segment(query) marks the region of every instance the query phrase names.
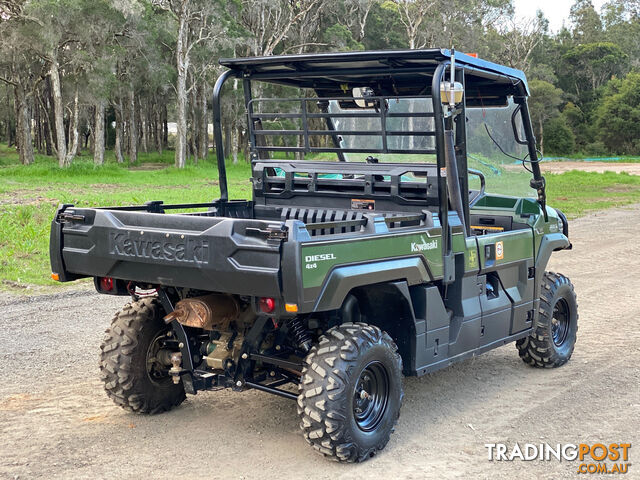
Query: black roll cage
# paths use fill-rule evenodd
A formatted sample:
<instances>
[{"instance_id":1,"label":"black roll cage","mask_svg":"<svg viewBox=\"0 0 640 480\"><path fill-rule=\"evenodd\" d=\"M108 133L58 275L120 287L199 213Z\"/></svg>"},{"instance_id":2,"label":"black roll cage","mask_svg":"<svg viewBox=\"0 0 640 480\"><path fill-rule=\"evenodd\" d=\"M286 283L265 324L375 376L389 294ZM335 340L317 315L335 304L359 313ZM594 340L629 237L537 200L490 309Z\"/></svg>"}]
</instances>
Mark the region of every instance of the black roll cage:
<instances>
[{"instance_id":1,"label":"black roll cage","mask_svg":"<svg viewBox=\"0 0 640 480\"><path fill-rule=\"evenodd\" d=\"M311 114L307 113L306 104L312 98L278 99L301 102L301 114L279 114L283 116L292 115L303 120L303 130L268 130L266 134L302 135L304 139L303 147L282 147L272 148L262 145L259 139L266 132L255 129L254 121L258 118L252 109L256 100L252 98L252 82L256 81L315 89L320 97L312 99L321 102L339 98L355 100L350 96L319 95L333 87L342 86L341 81L356 84L366 79L382 79L390 81L396 91L395 77L401 77L406 85L408 77L412 83L401 92L373 97L367 99L383 102L387 98L417 98L424 94L424 86L417 92L416 85L420 78L431 79L430 97L433 103L434 132L419 132L435 136L435 150L413 151L405 153L436 153L438 173L439 219L444 232L449 232L449 203L445 157L445 130L455 130L455 160L457 167L459 187L464 207L464 224L469 226L469 214L465 114L468 100L474 105L502 105L509 95L518 106L511 117L516 141L528 147L528 161L533 177L529 185L537 191L539 201L546 219L545 181L541 174L535 139L527 102L528 89L523 72L461 54L455 54L455 80L464 86L463 100L457 112L445 112L441 99L440 84L445 80L452 61L452 52L445 50L356 52L336 54L318 54L229 59L222 59L219 63L229 68L218 77L213 92L213 110L214 132L221 195L219 203L229 201L222 134L220 99L223 85L231 77L242 78L245 106L248 117L250 149L252 162L261 160L260 152L272 150L309 152L326 151L340 154L350 151L378 153L400 153L387 148L387 135L415 135L415 132L388 132L384 123L388 115L382 107L375 115L381 120L381 130L373 133L354 131L346 133L382 135L383 149L339 149L338 135L345 132L336 131L328 121L326 130L308 130L307 120ZM320 134L332 136L335 148L310 148L309 134ZM518 135L515 118L518 112L521 116L525 139L521 140ZM451 252L451 237L446 233L444 255L449 258ZM312 116L326 119L332 116L325 112ZM468 91L467 78L473 78L473 84ZM405 116L424 116L424 114L401 114Z\"/></svg>"}]
</instances>

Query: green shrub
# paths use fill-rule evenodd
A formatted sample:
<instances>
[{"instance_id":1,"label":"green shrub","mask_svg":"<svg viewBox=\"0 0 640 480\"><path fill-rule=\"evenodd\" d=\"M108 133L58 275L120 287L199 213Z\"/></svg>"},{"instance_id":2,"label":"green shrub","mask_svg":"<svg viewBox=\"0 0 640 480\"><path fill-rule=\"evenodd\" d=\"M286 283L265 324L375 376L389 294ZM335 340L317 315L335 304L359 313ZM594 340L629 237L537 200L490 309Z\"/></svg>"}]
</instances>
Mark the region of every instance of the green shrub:
<instances>
[{"instance_id":1,"label":"green shrub","mask_svg":"<svg viewBox=\"0 0 640 480\"><path fill-rule=\"evenodd\" d=\"M545 140L544 145L545 149L545 153L557 155L570 154L574 153L575 149L575 136L572 130L569 126L564 116L559 116L549 120L545 126Z\"/></svg>"}]
</instances>

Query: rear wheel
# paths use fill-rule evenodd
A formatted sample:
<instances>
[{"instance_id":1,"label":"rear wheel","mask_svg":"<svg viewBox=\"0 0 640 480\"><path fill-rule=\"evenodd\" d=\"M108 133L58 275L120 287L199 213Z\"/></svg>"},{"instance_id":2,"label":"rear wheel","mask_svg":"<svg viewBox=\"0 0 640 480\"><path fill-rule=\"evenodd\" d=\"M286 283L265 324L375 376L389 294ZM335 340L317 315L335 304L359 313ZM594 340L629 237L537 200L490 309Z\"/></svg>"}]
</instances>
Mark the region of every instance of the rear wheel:
<instances>
[{"instance_id":1,"label":"rear wheel","mask_svg":"<svg viewBox=\"0 0 640 480\"><path fill-rule=\"evenodd\" d=\"M182 383L174 384L168 372L170 351L165 347L170 329L164 322L161 314L162 310L157 298L139 300L125 306L114 318L110 327L106 332L101 348L100 368L107 395L118 405L132 412L153 414L166 411L182 403L186 397Z\"/></svg>"},{"instance_id":2,"label":"rear wheel","mask_svg":"<svg viewBox=\"0 0 640 480\"><path fill-rule=\"evenodd\" d=\"M305 360L298 396L298 412L301 416L301 426L306 440L319 452L340 462L359 462L373 456L386 445L397 421L403 397L402 382L402 363L395 344L388 334L376 327L360 323L347 323L331 329L322 336L318 345L314 346Z\"/></svg>"},{"instance_id":3,"label":"rear wheel","mask_svg":"<svg viewBox=\"0 0 640 480\"><path fill-rule=\"evenodd\" d=\"M560 274L545 271L540 299L540 308L537 322L531 334L516 343L520 356L524 362L534 367L551 368L563 365L570 359L575 345L578 327L578 311L576 295L573 286L568 278Z\"/></svg>"}]
</instances>

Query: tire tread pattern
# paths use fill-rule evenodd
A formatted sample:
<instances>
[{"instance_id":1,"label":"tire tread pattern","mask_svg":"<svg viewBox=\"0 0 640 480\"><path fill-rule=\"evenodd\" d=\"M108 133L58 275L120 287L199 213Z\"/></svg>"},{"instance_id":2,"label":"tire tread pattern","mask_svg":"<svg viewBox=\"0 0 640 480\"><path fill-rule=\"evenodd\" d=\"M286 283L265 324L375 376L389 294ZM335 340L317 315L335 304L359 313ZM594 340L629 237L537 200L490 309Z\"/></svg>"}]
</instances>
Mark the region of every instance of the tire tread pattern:
<instances>
[{"instance_id":1,"label":"tire tread pattern","mask_svg":"<svg viewBox=\"0 0 640 480\"><path fill-rule=\"evenodd\" d=\"M364 323L345 323L328 330L320 339L319 343L313 346L305 360L300 383L297 409L301 419L300 427L307 442L316 450L325 456L339 462L361 462L373 456L387 444L393 429L374 447L362 448L350 438L345 428L345 422L349 421L350 416L346 411L347 399L350 394L347 390L349 383L348 372L362 351L371 345L383 344L394 353L396 373L401 376L402 368L402 361L395 344L389 335L378 328ZM394 426L397 422L403 396L402 386L400 388L400 398Z\"/></svg>"},{"instance_id":2,"label":"tire tread pattern","mask_svg":"<svg viewBox=\"0 0 640 480\"><path fill-rule=\"evenodd\" d=\"M540 298L540 305L538 319L530 335L517 341L516 345L520 357L525 363L538 368L555 368L566 364L573 352L575 344L571 345L568 355L558 355L554 347L551 329L551 321L553 314L554 303L558 289L565 285L569 286L572 294L575 298L574 287L568 278L561 274L553 272L545 272L543 279ZM576 322L578 316L576 302Z\"/></svg>"},{"instance_id":3,"label":"tire tread pattern","mask_svg":"<svg viewBox=\"0 0 640 480\"><path fill-rule=\"evenodd\" d=\"M145 328L154 328L149 324L163 320L159 319L161 309L160 304L157 298L147 298L126 305L113 319L110 327L106 331L101 347L100 364L101 377L107 394L116 404L129 411L142 414L155 414L165 412L182 403L186 397L181 384L167 390L165 395L157 395L149 390L149 383L141 375L147 375L146 368L142 369L135 361L135 356Z\"/></svg>"}]
</instances>

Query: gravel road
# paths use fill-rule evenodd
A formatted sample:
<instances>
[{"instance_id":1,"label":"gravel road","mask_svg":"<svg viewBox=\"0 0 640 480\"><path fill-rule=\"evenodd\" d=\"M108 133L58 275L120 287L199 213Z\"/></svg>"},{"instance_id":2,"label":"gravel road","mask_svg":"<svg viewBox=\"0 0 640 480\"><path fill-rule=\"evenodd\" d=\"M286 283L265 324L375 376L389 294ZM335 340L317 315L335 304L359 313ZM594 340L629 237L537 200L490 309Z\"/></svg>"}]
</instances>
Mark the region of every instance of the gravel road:
<instances>
[{"instance_id":1,"label":"gravel road","mask_svg":"<svg viewBox=\"0 0 640 480\"><path fill-rule=\"evenodd\" d=\"M103 392L98 376L98 354L103 330L126 299L81 291L25 298L9 297L0 302L0 364L3 372L0 390L0 478L298 478L343 479L352 478L438 478L545 479L576 478L576 462L488 462L485 443L632 443L629 478L640 478L640 300L640 205L593 214L570 223L574 251L556 253L550 268L570 276L576 287L580 311L578 342L572 360L560 369L540 371L522 364L512 344L425 377L405 379L405 402L399 424L386 449L375 458L361 465L341 465L325 460L308 447L300 434L294 402L259 392L207 392L190 397L181 407L167 414L147 417L128 413L113 405Z\"/></svg>"}]
</instances>

